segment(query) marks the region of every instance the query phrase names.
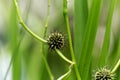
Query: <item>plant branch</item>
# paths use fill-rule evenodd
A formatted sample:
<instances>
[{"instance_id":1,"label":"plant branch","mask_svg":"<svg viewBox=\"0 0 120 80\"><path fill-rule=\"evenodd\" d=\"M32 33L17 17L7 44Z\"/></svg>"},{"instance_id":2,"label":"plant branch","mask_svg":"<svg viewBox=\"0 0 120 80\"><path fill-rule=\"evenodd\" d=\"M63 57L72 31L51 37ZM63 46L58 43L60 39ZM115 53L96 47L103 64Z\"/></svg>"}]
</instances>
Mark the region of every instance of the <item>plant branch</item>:
<instances>
[{"instance_id":1,"label":"plant branch","mask_svg":"<svg viewBox=\"0 0 120 80\"><path fill-rule=\"evenodd\" d=\"M69 74L70 74L71 70L70 68L69 71L63 75L58 78L57 80L62 80L64 78Z\"/></svg>"},{"instance_id":2,"label":"plant branch","mask_svg":"<svg viewBox=\"0 0 120 80\"><path fill-rule=\"evenodd\" d=\"M76 73L77 79L77 80L81 80L81 78L77 67L74 53L73 48L71 35L70 28L69 20L68 15L68 9L67 4L67 0L63 0L63 12L66 24L68 34L69 44L71 54L72 58L72 61L75 62L74 67Z\"/></svg>"},{"instance_id":3,"label":"plant branch","mask_svg":"<svg viewBox=\"0 0 120 80\"><path fill-rule=\"evenodd\" d=\"M45 26L44 37L45 39L46 35L48 27L49 20L50 16L50 0L48 0L48 5L47 16Z\"/></svg>"},{"instance_id":4,"label":"plant branch","mask_svg":"<svg viewBox=\"0 0 120 80\"><path fill-rule=\"evenodd\" d=\"M20 11L18 7L17 1L15 0L14 0L14 4L17 12L18 19L23 28L32 36L36 39L44 43L47 43L47 41L41 38L31 31L23 21L21 16Z\"/></svg>"},{"instance_id":5,"label":"plant branch","mask_svg":"<svg viewBox=\"0 0 120 80\"><path fill-rule=\"evenodd\" d=\"M72 63L69 67L69 68L68 72L67 72L58 78L57 80L61 80L67 76L68 75L69 75L72 70L72 68L73 64Z\"/></svg>"},{"instance_id":6,"label":"plant branch","mask_svg":"<svg viewBox=\"0 0 120 80\"><path fill-rule=\"evenodd\" d=\"M112 71L110 72L113 73L119 68L120 64L120 58L117 63L114 67Z\"/></svg>"},{"instance_id":7,"label":"plant branch","mask_svg":"<svg viewBox=\"0 0 120 80\"><path fill-rule=\"evenodd\" d=\"M74 64L74 62L73 62L68 59L67 59L57 48L56 51L61 58L67 62L71 64Z\"/></svg>"}]
</instances>

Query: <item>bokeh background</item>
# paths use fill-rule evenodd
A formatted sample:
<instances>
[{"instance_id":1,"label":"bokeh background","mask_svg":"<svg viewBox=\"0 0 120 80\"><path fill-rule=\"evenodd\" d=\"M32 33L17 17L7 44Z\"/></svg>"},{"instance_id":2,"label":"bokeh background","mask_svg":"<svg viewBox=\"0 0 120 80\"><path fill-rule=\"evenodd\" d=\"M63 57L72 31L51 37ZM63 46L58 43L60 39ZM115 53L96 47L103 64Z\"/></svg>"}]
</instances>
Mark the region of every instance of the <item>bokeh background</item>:
<instances>
[{"instance_id":1,"label":"bokeh background","mask_svg":"<svg viewBox=\"0 0 120 80\"><path fill-rule=\"evenodd\" d=\"M4 77L9 65L12 56L14 57L13 62L9 71L7 78L7 80L12 80L12 78L14 78L13 80L41 80L37 78L44 77L43 79L45 80L49 80L49 79L45 77L49 75L46 72L45 66L40 66L45 64L44 63L44 62L41 55L41 43L33 38L33 37L26 32L18 22L15 9L12 0L0 0L0 80L3 80ZM48 6L46 5L48 4L47 0L18 0L19 6L21 11L22 17L24 21L33 32L42 37L43 35L44 27L47 15ZM63 7L62 0L51 0L50 4L50 18L48 26L47 36L52 32L53 32L57 31L62 33L66 36L66 40L65 47L62 51L66 57L67 56L70 60L70 57L68 45L66 28L62 10L63 10ZM108 65L114 66L114 65L120 57L120 0L117 0L117 3L116 3L112 21L112 25L110 43L109 54L111 55L107 58L110 58L108 62ZM103 2L100 15L99 26L96 36L96 39L93 52L93 62L94 64L92 66L94 71L97 67L98 68L96 59L99 58L100 52L102 46L105 30L108 12L110 4L110 0L103 0ZM47 45L45 45L45 51L46 55L48 52L47 59L47 60L52 72L55 77L55 79L67 71L68 64L61 59L55 52L49 49ZM73 36L74 30L73 32L74 26L74 0L68 0L69 13L69 17L71 29L72 36ZM92 0L88 0L88 10L89 12L91 6ZM16 53L15 57L12 55ZM44 74L42 75L40 77L40 74ZM48 37L44 38L47 39L47 38ZM117 57L117 58L114 57L118 56Z\"/></svg>"}]
</instances>

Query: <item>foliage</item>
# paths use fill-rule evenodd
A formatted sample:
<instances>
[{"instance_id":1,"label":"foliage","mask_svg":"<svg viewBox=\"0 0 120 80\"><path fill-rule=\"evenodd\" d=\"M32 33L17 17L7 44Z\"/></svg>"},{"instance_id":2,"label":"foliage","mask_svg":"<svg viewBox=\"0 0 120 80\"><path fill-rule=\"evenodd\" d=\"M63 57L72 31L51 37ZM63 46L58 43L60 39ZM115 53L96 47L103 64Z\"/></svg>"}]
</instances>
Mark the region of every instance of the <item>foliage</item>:
<instances>
[{"instance_id":1,"label":"foliage","mask_svg":"<svg viewBox=\"0 0 120 80\"><path fill-rule=\"evenodd\" d=\"M120 2L119 0L73 0L74 4L72 7L72 9L74 5L74 9L73 13L71 10L72 10L69 5L70 4L72 0L64 0L59 2L59 0L45 0L47 1L46 7L47 5L46 12L46 19L39 19L35 18L35 14L32 14L31 10L32 6L32 0L28 0L25 5L29 5L28 6L27 10L25 10L25 15L22 14L21 6L20 1L14 0L12 0L10 12L10 20L8 20L9 26L6 30L7 35L4 35L7 37L8 41L6 42L8 47L10 47L9 50L12 54L11 60L9 64L8 68L4 77L4 80L6 80L7 77L9 73L11 66L12 68L12 80L90 80L100 78L102 76L107 76L104 78L109 78L117 80L120 80L120 29L118 24L116 30L114 30L114 19L115 13L117 10L120 14L120 10L119 6ZM101 28L102 28L102 33L104 33L104 37L99 36L98 33L100 29ZM52 22L52 14L53 14L57 13L57 17ZM58 12L53 12L52 8L53 6L57 9L60 5L60 9L56 11ZM98 38L99 39L103 40L103 42L97 42ZM57 4L57 1L60 3L59 6L54 4ZM27 23L30 19L31 23ZM104 16L105 13L108 16ZM105 27L101 27L102 24ZM99 45L102 44L102 46ZM40 18L43 16L39 17ZM37 20L32 20L35 19ZM119 22L120 18L118 21ZM58 27L53 27L56 26ZM108 68L103 68L106 67Z\"/></svg>"}]
</instances>

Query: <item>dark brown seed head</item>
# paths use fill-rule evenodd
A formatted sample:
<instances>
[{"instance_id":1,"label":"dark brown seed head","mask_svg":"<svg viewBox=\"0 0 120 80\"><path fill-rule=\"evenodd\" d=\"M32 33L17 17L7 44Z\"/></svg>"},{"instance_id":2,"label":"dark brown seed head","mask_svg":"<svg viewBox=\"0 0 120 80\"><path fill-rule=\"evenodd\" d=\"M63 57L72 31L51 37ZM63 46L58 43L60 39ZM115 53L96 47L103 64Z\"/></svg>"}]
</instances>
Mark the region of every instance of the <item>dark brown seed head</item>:
<instances>
[{"instance_id":1,"label":"dark brown seed head","mask_svg":"<svg viewBox=\"0 0 120 80\"><path fill-rule=\"evenodd\" d=\"M111 73L111 71L105 68L101 68L103 69L99 69L95 74L95 80L113 80L114 74Z\"/></svg>"},{"instance_id":2,"label":"dark brown seed head","mask_svg":"<svg viewBox=\"0 0 120 80\"><path fill-rule=\"evenodd\" d=\"M48 38L48 40L47 38L48 44L50 49L61 49L64 45L64 37L61 33L55 32L56 33L51 33Z\"/></svg>"}]
</instances>

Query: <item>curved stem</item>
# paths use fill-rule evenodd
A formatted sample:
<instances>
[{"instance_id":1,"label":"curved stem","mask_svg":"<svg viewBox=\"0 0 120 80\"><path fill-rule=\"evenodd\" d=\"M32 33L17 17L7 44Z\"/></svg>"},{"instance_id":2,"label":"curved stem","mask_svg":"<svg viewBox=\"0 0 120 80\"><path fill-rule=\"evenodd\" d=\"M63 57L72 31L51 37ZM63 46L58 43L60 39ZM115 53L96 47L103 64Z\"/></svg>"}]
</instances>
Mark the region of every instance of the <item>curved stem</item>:
<instances>
[{"instance_id":1,"label":"curved stem","mask_svg":"<svg viewBox=\"0 0 120 80\"><path fill-rule=\"evenodd\" d=\"M20 9L19 11L18 5L16 0L14 0L15 7L17 12L18 19L23 28L32 36L36 39L44 43L47 43L47 41L41 38L31 31L27 26L28 25L24 25L26 24L24 23L20 14Z\"/></svg>"},{"instance_id":2,"label":"curved stem","mask_svg":"<svg viewBox=\"0 0 120 80\"><path fill-rule=\"evenodd\" d=\"M14 3L16 8L18 19L20 23L26 31L36 39L44 43L47 43L47 41L41 38L31 31L27 26L28 25L24 25L26 24L24 23L20 14L20 9L19 11L18 5L16 1L17 0L14 0ZM45 57L45 55L44 57L42 53L43 59L44 61L47 69L50 76L51 80L53 80L53 77L48 65L46 60ZM48 16L46 23L45 27L46 26L47 27L49 17ZM47 3L50 3L50 1L48 0L49 2ZM49 15L49 10L48 13ZM46 29L45 28L45 30L46 30ZM45 33L46 35L46 32Z\"/></svg>"},{"instance_id":3,"label":"curved stem","mask_svg":"<svg viewBox=\"0 0 120 80\"><path fill-rule=\"evenodd\" d=\"M61 58L67 62L71 64L74 64L74 62L73 62L68 59L67 59L57 48L56 51Z\"/></svg>"},{"instance_id":4,"label":"curved stem","mask_svg":"<svg viewBox=\"0 0 120 80\"><path fill-rule=\"evenodd\" d=\"M72 60L72 61L76 63L75 57L72 45L72 40L70 31L70 27L68 15L68 11L67 4L67 0L63 0L63 12L66 24L68 34L69 44L71 54ZM77 78L77 80L81 80L81 78L76 64L74 64L74 67Z\"/></svg>"},{"instance_id":5,"label":"curved stem","mask_svg":"<svg viewBox=\"0 0 120 80\"><path fill-rule=\"evenodd\" d=\"M62 80L64 78L69 74L70 74L71 70L70 68L69 71L57 79L58 80Z\"/></svg>"},{"instance_id":6,"label":"curved stem","mask_svg":"<svg viewBox=\"0 0 120 80\"><path fill-rule=\"evenodd\" d=\"M69 75L72 70L72 68L73 64L71 64L69 68L68 72L59 77L57 80L61 80L67 76L68 75Z\"/></svg>"},{"instance_id":7,"label":"curved stem","mask_svg":"<svg viewBox=\"0 0 120 80\"><path fill-rule=\"evenodd\" d=\"M120 64L120 58L117 63L111 72L112 73L113 73L119 68Z\"/></svg>"}]
</instances>

